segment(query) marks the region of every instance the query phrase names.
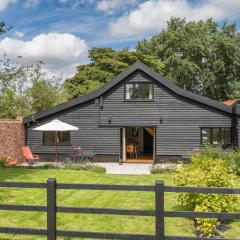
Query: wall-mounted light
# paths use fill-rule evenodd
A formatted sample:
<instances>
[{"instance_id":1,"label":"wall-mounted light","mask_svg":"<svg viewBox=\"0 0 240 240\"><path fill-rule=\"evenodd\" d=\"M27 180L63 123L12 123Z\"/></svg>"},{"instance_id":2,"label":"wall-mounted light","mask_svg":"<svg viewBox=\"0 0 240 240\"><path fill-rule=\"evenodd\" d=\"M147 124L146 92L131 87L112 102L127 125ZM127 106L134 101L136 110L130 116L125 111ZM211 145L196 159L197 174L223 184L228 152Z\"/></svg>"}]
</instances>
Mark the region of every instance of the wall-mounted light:
<instances>
[{"instance_id":1,"label":"wall-mounted light","mask_svg":"<svg viewBox=\"0 0 240 240\"><path fill-rule=\"evenodd\" d=\"M163 118L161 116L159 120L160 124L164 123L163 122Z\"/></svg>"},{"instance_id":2,"label":"wall-mounted light","mask_svg":"<svg viewBox=\"0 0 240 240\"><path fill-rule=\"evenodd\" d=\"M108 116L108 123L111 124L111 116Z\"/></svg>"}]
</instances>

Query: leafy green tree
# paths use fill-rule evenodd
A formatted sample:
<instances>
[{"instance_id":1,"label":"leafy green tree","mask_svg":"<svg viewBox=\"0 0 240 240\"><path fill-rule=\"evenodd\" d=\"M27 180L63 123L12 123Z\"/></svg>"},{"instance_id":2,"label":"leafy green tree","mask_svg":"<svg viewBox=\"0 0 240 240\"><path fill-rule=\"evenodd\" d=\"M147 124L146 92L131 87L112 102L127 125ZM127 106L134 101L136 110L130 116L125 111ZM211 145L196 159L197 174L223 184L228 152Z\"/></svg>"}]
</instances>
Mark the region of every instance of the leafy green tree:
<instances>
[{"instance_id":1,"label":"leafy green tree","mask_svg":"<svg viewBox=\"0 0 240 240\"><path fill-rule=\"evenodd\" d=\"M0 118L14 118L25 115L25 110L27 110L26 103L24 95L24 88L27 83L27 79L31 76L31 73L34 67L34 64L27 64L29 65L20 64L7 58L6 54L4 54L2 59L0 59L0 110L1 108L0 114Z\"/></svg>"},{"instance_id":2,"label":"leafy green tree","mask_svg":"<svg viewBox=\"0 0 240 240\"><path fill-rule=\"evenodd\" d=\"M137 51L143 54L154 56L166 64L165 69L166 76L173 82L184 89L218 100L224 100L229 97L230 92L232 92L231 87L232 81L240 82L240 35L237 30L236 24L224 24L221 28L211 18L206 21L188 22L185 19L173 18L167 24L167 28L151 38L149 41L145 39L138 42L136 47Z\"/></svg>"},{"instance_id":3,"label":"leafy green tree","mask_svg":"<svg viewBox=\"0 0 240 240\"><path fill-rule=\"evenodd\" d=\"M61 103L66 100L66 95L63 88L61 84L61 79L55 78L56 77L49 78L46 73L42 72L41 67L39 64L35 69L33 75L31 79L31 86L26 89L26 96L29 106L29 113L32 113L41 111Z\"/></svg>"},{"instance_id":4,"label":"leafy green tree","mask_svg":"<svg viewBox=\"0 0 240 240\"><path fill-rule=\"evenodd\" d=\"M163 62L157 59L153 56L148 56L139 52L133 51L129 51L128 49L124 49L119 51L114 50L111 48L92 48L89 52L90 63L85 65L80 65L77 69L77 73L71 78L65 80L64 86L69 96L69 98L73 98L84 94L92 92L96 90L109 81L116 75L120 73L139 59L140 60L155 69L158 73L163 73L164 67Z\"/></svg>"},{"instance_id":5,"label":"leafy green tree","mask_svg":"<svg viewBox=\"0 0 240 240\"><path fill-rule=\"evenodd\" d=\"M66 100L66 95L62 83L59 79L53 77L51 78L45 73L42 71L41 66L42 62L35 62L27 64L22 64L21 61L10 60L4 52L0 61L0 118L5 118L14 119L29 114L46 109L62 102ZM4 33L11 28L6 28L5 22L0 22L0 35ZM22 56L18 58L21 60Z\"/></svg>"},{"instance_id":6,"label":"leafy green tree","mask_svg":"<svg viewBox=\"0 0 240 240\"><path fill-rule=\"evenodd\" d=\"M0 35L11 29L11 27L7 28L5 22L0 21Z\"/></svg>"},{"instance_id":7,"label":"leafy green tree","mask_svg":"<svg viewBox=\"0 0 240 240\"><path fill-rule=\"evenodd\" d=\"M60 79L54 78L50 78L47 74L42 71L41 66L41 62L36 62L28 64L22 64L16 61L11 60L7 58L5 53L2 60L1 58L0 62L0 118L6 118L13 119L27 115L35 112L40 111L58 104L66 100L66 95L62 83Z\"/></svg>"},{"instance_id":8,"label":"leafy green tree","mask_svg":"<svg viewBox=\"0 0 240 240\"><path fill-rule=\"evenodd\" d=\"M230 84L230 91L228 95L229 98L232 99L240 99L240 81L232 81Z\"/></svg>"}]
</instances>

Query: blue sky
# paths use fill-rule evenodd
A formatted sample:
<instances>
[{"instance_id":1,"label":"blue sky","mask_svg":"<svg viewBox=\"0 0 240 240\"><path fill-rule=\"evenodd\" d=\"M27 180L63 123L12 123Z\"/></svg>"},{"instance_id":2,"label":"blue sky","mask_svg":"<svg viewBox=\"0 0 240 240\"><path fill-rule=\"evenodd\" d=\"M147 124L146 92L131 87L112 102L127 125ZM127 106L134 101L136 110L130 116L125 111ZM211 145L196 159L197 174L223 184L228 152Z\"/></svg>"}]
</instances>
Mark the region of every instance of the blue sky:
<instances>
[{"instance_id":1,"label":"blue sky","mask_svg":"<svg viewBox=\"0 0 240 240\"><path fill-rule=\"evenodd\" d=\"M80 64L87 62L87 50L92 47L110 47L117 49L128 47L134 49L136 41L145 37L149 37L163 29L166 25L167 20L172 16L179 17L185 17L189 20L193 20L206 19L211 17L220 23L224 21L240 23L240 0L150 0L0 0L0 21L5 21L8 26L13 26L12 30L6 34L2 35L0 39L0 52L7 53L8 57L15 58L21 54L25 62L37 60L41 60L45 62L44 67L46 71L56 75L63 74L64 77L72 75L75 71L75 67Z\"/></svg>"},{"instance_id":2,"label":"blue sky","mask_svg":"<svg viewBox=\"0 0 240 240\"><path fill-rule=\"evenodd\" d=\"M23 34L25 35L21 38L25 40L30 40L35 36L39 34L45 34L53 32L62 33L70 33L80 37L80 38L85 40L91 46L120 48L128 46L133 49L136 42L131 39L109 39L108 32L108 23L112 22L126 10L131 10L135 4L126 4L126 8L113 9L117 11L111 12L111 9L101 10L97 10L97 1L78 1L72 0L61 3L61 0L56 0L28 1L33 3L26 6L26 0L16 1L16 4L9 4L9 6L6 10L1 12L1 20L5 21L9 26L13 26L12 32L6 34L11 37L20 37L19 35Z\"/></svg>"}]
</instances>

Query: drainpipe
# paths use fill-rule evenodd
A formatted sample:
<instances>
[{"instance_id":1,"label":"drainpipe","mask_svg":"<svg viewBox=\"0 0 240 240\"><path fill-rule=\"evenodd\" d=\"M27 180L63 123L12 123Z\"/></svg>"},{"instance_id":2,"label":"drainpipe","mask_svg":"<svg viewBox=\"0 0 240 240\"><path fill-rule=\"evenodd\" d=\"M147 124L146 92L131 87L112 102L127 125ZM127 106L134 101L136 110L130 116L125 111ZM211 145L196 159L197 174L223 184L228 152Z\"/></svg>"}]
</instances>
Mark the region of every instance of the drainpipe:
<instances>
[{"instance_id":1,"label":"drainpipe","mask_svg":"<svg viewBox=\"0 0 240 240\"><path fill-rule=\"evenodd\" d=\"M237 111L237 107L236 105L232 107L232 142L234 149L238 149L238 118Z\"/></svg>"}]
</instances>

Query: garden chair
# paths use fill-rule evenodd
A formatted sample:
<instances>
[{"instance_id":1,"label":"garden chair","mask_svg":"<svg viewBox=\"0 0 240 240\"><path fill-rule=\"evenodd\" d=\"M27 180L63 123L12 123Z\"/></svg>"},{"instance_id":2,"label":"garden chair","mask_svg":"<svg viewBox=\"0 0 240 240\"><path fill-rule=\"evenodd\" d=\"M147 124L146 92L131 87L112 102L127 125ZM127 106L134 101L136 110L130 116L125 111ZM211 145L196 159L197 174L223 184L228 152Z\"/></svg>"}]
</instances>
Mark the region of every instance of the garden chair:
<instances>
[{"instance_id":1,"label":"garden chair","mask_svg":"<svg viewBox=\"0 0 240 240\"><path fill-rule=\"evenodd\" d=\"M134 148L133 144L128 144L130 145L126 145L126 149L127 155L128 155L132 158L136 157L135 156L135 152L136 150Z\"/></svg>"},{"instance_id":2,"label":"garden chair","mask_svg":"<svg viewBox=\"0 0 240 240\"><path fill-rule=\"evenodd\" d=\"M37 155L32 154L30 148L28 146L24 146L23 148L22 146L23 155L26 161L30 163L32 163L38 161L39 161L39 156Z\"/></svg>"},{"instance_id":3,"label":"garden chair","mask_svg":"<svg viewBox=\"0 0 240 240\"><path fill-rule=\"evenodd\" d=\"M88 150L90 151L83 151L83 159L84 161L88 161L93 162L94 157L95 155L94 151Z\"/></svg>"}]
</instances>

